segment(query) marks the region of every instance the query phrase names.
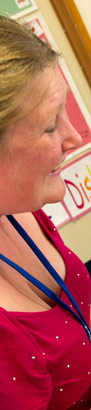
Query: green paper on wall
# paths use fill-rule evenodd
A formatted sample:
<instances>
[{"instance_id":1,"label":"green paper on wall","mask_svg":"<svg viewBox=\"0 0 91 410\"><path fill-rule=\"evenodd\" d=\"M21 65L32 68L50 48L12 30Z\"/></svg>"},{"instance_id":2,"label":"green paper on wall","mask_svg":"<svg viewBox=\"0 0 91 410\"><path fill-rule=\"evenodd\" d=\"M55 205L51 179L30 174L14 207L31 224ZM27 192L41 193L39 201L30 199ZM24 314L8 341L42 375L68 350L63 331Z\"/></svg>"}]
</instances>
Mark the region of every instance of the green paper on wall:
<instances>
[{"instance_id":1,"label":"green paper on wall","mask_svg":"<svg viewBox=\"0 0 91 410\"><path fill-rule=\"evenodd\" d=\"M29 13L37 9L38 8L34 0L4 0L0 0L0 15L6 16L8 17L12 16L13 18L17 18Z\"/></svg>"}]
</instances>

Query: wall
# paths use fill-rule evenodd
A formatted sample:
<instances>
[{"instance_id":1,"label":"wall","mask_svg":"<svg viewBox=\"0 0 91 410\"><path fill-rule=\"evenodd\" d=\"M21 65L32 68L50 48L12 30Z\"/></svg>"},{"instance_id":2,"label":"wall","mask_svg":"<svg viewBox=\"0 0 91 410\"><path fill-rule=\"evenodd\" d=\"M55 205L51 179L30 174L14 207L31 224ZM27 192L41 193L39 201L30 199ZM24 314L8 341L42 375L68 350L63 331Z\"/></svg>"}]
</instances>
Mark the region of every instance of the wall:
<instances>
[{"instance_id":1,"label":"wall","mask_svg":"<svg viewBox=\"0 0 91 410\"><path fill-rule=\"evenodd\" d=\"M90 107L91 93L90 88L74 53L63 29L49 0L36 0L36 3L40 9L37 11L41 11L48 27L62 54L69 69L82 98L89 112L90 112ZM91 258L91 216L90 212L74 222L70 222L59 229L60 234L67 246L68 246L85 262ZM35 17L35 13L36 12L32 13L33 18Z\"/></svg>"}]
</instances>

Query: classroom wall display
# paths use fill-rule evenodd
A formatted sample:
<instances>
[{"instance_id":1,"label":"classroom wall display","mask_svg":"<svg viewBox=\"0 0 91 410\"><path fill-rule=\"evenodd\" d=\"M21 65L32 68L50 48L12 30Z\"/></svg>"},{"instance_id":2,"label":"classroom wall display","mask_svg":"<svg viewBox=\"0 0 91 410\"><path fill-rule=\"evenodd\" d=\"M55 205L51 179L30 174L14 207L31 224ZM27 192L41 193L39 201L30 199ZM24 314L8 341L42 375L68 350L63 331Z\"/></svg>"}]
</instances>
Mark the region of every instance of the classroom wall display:
<instances>
[{"instance_id":1,"label":"classroom wall display","mask_svg":"<svg viewBox=\"0 0 91 410\"><path fill-rule=\"evenodd\" d=\"M83 138L83 142L82 146L74 151L73 150L69 151L69 153L66 160L76 156L78 154L87 150L91 147L91 133L90 129L91 121L90 116L84 103L82 100L80 95L68 69L62 57L60 60L60 70L65 80L69 87L69 91L67 97L67 112L70 120L72 124ZM48 28L42 15L39 11L36 15L35 19L32 20L32 17L26 20L25 24L30 26L35 34L44 41L48 40L57 51L58 48Z\"/></svg>"},{"instance_id":2,"label":"classroom wall display","mask_svg":"<svg viewBox=\"0 0 91 410\"><path fill-rule=\"evenodd\" d=\"M43 209L55 224L58 228L59 227L69 222L69 221L78 219L86 213L91 211L91 154L90 152L86 154L85 154L79 158L64 166L61 171L61 175L66 187L66 193L64 198L61 203L55 204L49 204L44 206Z\"/></svg>"},{"instance_id":3,"label":"classroom wall display","mask_svg":"<svg viewBox=\"0 0 91 410\"><path fill-rule=\"evenodd\" d=\"M70 164L66 165L62 171L62 177L66 185L66 193L63 202L63 204L71 219L72 220L76 219L86 213L90 211L91 211L91 154L90 152L75 160Z\"/></svg>"},{"instance_id":4,"label":"classroom wall display","mask_svg":"<svg viewBox=\"0 0 91 410\"><path fill-rule=\"evenodd\" d=\"M0 15L6 16L8 17L12 17L14 19L21 17L27 14L32 12L37 9L38 9L38 7L35 2L34 0L0 0Z\"/></svg>"}]
</instances>

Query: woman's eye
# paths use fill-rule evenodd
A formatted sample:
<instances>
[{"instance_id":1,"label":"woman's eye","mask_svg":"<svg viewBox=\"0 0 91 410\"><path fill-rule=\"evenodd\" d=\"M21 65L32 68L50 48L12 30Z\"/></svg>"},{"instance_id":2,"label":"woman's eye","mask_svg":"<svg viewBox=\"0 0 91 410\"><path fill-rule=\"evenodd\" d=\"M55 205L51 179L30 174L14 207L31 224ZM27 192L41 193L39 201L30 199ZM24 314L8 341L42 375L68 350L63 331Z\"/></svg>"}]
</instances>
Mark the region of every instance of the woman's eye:
<instances>
[{"instance_id":1,"label":"woman's eye","mask_svg":"<svg viewBox=\"0 0 91 410\"><path fill-rule=\"evenodd\" d=\"M56 128L56 126L52 128L46 130L45 132L49 134L53 134Z\"/></svg>"},{"instance_id":2,"label":"woman's eye","mask_svg":"<svg viewBox=\"0 0 91 410\"><path fill-rule=\"evenodd\" d=\"M57 128L58 124L59 114L59 112L56 118L54 127L50 128L45 130L45 133L52 134L54 133Z\"/></svg>"}]
</instances>

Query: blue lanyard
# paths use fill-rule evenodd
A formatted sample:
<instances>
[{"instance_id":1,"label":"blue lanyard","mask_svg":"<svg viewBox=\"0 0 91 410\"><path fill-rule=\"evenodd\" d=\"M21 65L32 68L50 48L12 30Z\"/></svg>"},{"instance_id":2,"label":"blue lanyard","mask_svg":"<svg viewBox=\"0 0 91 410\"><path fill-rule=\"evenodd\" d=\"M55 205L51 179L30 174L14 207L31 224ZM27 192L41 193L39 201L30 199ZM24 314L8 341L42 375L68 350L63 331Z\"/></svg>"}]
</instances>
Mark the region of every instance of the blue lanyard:
<instances>
[{"instance_id":1,"label":"blue lanyard","mask_svg":"<svg viewBox=\"0 0 91 410\"><path fill-rule=\"evenodd\" d=\"M48 271L51 275L61 287L67 295L71 301L73 305L79 314L79 316L65 303L51 290L30 274L25 270L4 256L5 255L0 254L0 259L12 267L16 270L23 276L31 282L50 298L54 301L60 306L72 314L75 318L77 320L82 324L86 332L89 339L90 341L90 331L89 327L84 318L75 300L69 291L65 283L44 255L22 227L16 220L12 215L8 215L7 218L11 223L17 231L26 242L38 258Z\"/></svg>"}]
</instances>

